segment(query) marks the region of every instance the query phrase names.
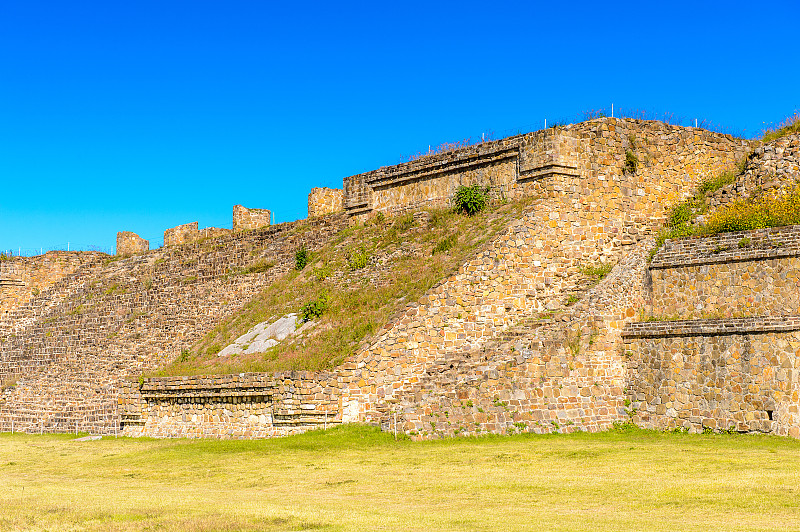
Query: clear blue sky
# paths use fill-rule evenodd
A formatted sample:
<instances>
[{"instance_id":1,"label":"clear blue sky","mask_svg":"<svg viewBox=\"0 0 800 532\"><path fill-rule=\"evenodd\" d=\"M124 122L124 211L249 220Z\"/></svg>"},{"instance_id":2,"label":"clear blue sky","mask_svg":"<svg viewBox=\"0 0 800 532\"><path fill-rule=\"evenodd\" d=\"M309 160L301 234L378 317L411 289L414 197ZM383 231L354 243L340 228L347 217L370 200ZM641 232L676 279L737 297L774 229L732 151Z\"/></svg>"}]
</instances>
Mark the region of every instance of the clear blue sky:
<instances>
[{"instance_id":1,"label":"clear blue sky","mask_svg":"<svg viewBox=\"0 0 800 532\"><path fill-rule=\"evenodd\" d=\"M799 2L582 3L578 2L310 2L137 0L132 2L0 0L0 250L98 246L112 252L117 230L131 230L160 245L164 229L182 223L230 227L233 204L274 209L278 223L305 217L307 194L313 186L341 187L342 177L400 161L400 156L493 130L497 135L541 128L545 120L573 120L589 108L622 107L708 120L754 137L766 123L779 121L800 107Z\"/></svg>"}]
</instances>

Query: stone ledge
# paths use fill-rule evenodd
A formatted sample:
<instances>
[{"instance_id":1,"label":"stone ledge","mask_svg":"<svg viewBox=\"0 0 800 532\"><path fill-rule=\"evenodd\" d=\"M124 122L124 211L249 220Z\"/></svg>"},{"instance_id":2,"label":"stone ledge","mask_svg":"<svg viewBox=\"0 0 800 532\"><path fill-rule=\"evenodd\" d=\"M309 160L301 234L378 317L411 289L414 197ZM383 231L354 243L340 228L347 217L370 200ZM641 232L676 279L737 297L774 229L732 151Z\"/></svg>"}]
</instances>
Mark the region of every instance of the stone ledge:
<instances>
[{"instance_id":1,"label":"stone ledge","mask_svg":"<svg viewBox=\"0 0 800 532\"><path fill-rule=\"evenodd\" d=\"M800 316L783 316L777 317L761 316L757 317L714 319L638 322L627 324L622 333L623 338L667 337L682 336L705 336L747 334L757 334L779 332L788 332L800 330Z\"/></svg>"},{"instance_id":2,"label":"stone ledge","mask_svg":"<svg viewBox=\"0 0 800 532\"><path fill-rule=\"evenodd\" d=\"M656 255L650 265L650 269L666 269L718 263L764 260L800 256L800 225L761 229L721 234L709 237L695 238L691 237L666 241L665 245ZM749 239L748 244L738 247L743 239Z\"/></svg>"},{"instance_id":3,"label":"stone ledge","mask_svg":"<svg viewBox=\"0 0 800 532\"><path fill-rule=\"evenodd\" d=\"M397 165L383 168L362 174L366 182L374 187L390 186L404 181L459 169L503 159L517 157L525 135L516 135L499 140L485 142L438 154L429 156Z\"/></svg>"}]
</instances>

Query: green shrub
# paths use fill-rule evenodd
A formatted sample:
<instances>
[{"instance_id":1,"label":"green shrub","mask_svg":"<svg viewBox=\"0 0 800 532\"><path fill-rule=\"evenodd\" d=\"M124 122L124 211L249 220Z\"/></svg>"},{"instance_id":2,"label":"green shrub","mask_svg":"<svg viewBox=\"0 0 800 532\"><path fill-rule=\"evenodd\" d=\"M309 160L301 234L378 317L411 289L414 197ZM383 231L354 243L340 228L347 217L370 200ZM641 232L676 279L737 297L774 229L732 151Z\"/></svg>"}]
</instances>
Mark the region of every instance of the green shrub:
<instances>
[{"instance_id":1,"label":"green shrub","mask_svg":"<svg viewBox=\"0 0 800 532\"><path fill-rule=\"evenodd\" d=\"M369 261L369 256L366 250L363 247L356 250L352 250L349 254L347 258L348 265L351 270L356 270L361 269L367 266Z\"/></svg>"},{"instance_id":2,"label":"green shrub","mask_svg":"<svg viewBox=\"0 0 800 532\"><path fill-rule=\"evenodd\" d=\"M689 202L683 202L673 207L668 218L668 226L672 228L683 226L692 220L694 216L694 212Z\"/></svg>"},{"instance_id":3,"label":"green shrub","mask_svg":"<svg viewBox=\"0 0 800 532\"><path fill-rule=\"evenodd\" d=\"M625 153L625 159L624 168L626 172L631 174L635 174L638 168L639 161L636 155L628 148Z\"/></svg>"},{"instance_id":4,"label":"green shrub","mask_svg":"<svg viewBox=\"0 0 800 532\"><path fill-rule=\"evenodd\" d=\"M454 209L456 212L470 216L474 215L481 211L488 205L490 187L483 187L479 185L467 186L462 185L457 190L453 199Z\"/></svg>"},{"instance_id":5,"label":"green shrub","mask_svg":"<svg viewBox=\"0 0 800 532\"><path fill-rule=\"evenodd\" d=\"M329 302L327 294L323 293L316 300L309 302L302 306L299 312L300 316L302 322L307 322L313 319L321 317L325 311L327 311L329 307Z\"/></svg>"},{"instance_id":6,"label":"green shrub","mask_svg":"<svg viewBox=\"0 0 800 532\"><path fill-rule=\"evenodd\" d=\"M310 259L310 255L304 244L296 251L295 258L295 269L299 271L304 269L308 263Z\"/></svg>"}]
</instances>

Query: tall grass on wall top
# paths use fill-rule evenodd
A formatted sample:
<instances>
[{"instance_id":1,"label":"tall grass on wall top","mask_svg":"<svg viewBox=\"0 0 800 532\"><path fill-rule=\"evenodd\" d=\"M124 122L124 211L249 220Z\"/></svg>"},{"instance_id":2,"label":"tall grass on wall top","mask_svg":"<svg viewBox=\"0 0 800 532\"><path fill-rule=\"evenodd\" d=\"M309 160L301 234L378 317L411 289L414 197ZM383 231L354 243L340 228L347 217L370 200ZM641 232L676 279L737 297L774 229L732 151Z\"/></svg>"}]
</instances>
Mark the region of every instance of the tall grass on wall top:
<instances>
[{"instance_id":1,"label":"tall grass on wall top","mask_svg":"<svg viewBox=\"0 0 800 532\"><path fill-rule=\"evenodd\" d=\"M768 142L795 133L800 133L800 112L795 111L793 115L786 118L784 121L773 127L768 127L763 130L762 142Z\"/></svg>"}]
</instances>

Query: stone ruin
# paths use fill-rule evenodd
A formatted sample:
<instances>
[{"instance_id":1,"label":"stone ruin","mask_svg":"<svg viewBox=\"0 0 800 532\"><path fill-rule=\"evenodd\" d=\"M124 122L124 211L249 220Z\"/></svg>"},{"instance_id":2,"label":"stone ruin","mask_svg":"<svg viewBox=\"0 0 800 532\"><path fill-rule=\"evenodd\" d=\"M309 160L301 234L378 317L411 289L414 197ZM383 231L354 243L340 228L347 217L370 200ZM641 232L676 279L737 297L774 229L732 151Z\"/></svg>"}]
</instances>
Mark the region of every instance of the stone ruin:
<instances>
[{"instance_id":1,"label":"stone ruin","mask_svg":"<svg viewBox=\"0 0 800 532\"><path fill-rule=\"evenodd\" d=\"M252 230L271 225L271 211L266 209L249 209L241 205L235 205L233 208L233 231Z\"/></svg>"},{"instance_id":2,"label":"stone ruin","mask_svg":"<svg viewBox=\"0 0 800 532\"><path fill-rule=\"evenodd\" d=\"M125 256L132 255L149 251L149 241L142 238L138 235L132 232L126 231L117 232L116 249L116 254L119 256Z\"/></svg>"}]
</instances>

